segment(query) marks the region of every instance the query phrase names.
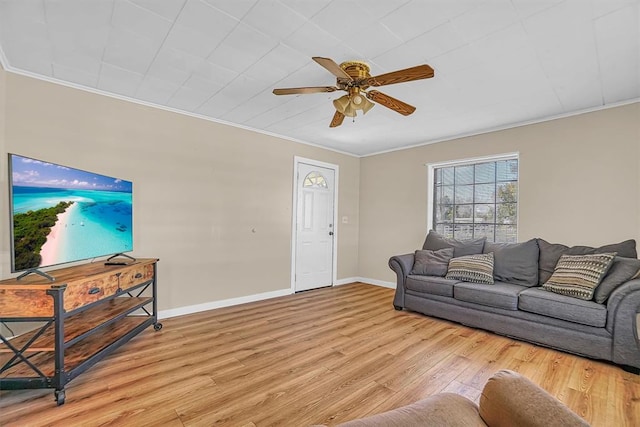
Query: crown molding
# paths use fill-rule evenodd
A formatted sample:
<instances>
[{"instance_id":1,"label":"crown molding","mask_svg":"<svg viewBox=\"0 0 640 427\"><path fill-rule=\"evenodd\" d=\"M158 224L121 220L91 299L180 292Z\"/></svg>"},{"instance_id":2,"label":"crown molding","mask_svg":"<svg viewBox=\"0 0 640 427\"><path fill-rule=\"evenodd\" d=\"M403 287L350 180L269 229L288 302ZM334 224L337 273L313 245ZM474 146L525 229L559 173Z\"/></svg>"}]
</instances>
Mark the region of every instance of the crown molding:
<instances>
[{"instance_id":1,"label":"crown molding","mask_svg":"<svg viewBox=\"0 0 640 427\"><path fill-rule=\"evenodd\" d=\"M198 114L131 98L64 81L19 69L10 66L0 45L0 65L8 72L87 92L170 112L253 132L276 138L317 148L356 158L363 158L421 147L428 145L491 133L566 118L633 104L640 102L640 97L614 103L536 119L508 124L460 134L424 141L416 144L360 155L324 146L284 135Z\"/></svg>"},{"instance_id":2,"label":"crown molding","mask_svg":"<svg viewBox=\"0 0 640 427\"><path fill-rule=\"evenodd\" d=\"M233 127L300 144L314 147L352 157L359 158L356 154L347 152L291 137L264 130L258 129L243 125L203 115L156 104L105 91L95 88L91 88L73 83L15 68L9 65L0 47L0 63L7 72L71 88L132 103L162 110L190 117Z\"/></svg>"},{"instance_id":3,"label":"crown molding","mask_svg":"<svg viewBox=\"0 0 640 427\"><path fill-rule=\"evenodd\" d=\"M611 104L604 105L546 117L527 121L510 123L510 124L493 127L471 132L458 134L437 139L427 141L412 145L376 152L369 154L358 156L363 158L400 151L421 147L428 145L485 134L536 124L552 121L594 112L615 108L640 102L640 98L634 98L632 99L618 102Z\"/></svg>"}]
</instances>

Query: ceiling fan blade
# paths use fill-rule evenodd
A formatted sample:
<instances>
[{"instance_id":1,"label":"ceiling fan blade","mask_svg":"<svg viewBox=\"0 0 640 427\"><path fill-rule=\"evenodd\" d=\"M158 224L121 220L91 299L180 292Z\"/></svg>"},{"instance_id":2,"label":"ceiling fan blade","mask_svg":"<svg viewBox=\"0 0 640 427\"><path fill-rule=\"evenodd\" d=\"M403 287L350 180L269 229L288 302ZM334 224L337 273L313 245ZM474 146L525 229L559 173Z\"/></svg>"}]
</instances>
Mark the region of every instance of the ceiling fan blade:
<instances>
[{"instance_id":1,"label":"ceiling fan blade","mask_svg":"<svg viewBox=\"0 0 640 427\"><path fill-rule=\"evenodd\" d=\"M332 92L339 89L334 87L329 86L325 87L310 87L292 88L288 88L274 89L272 94L279 95L304 94L319 93Z\"/></svg>"},{"instance_id":2,"label":"ceiling fan blade","mask_svg":"<svg viewBox=\"0 0 640 427\"><path fill-rule=\"evenodd\" d=\"M330 127L336 127L341 125L342 124L345 117L345 115L344 114L339 112L340 111L336 111L330 124Z\"/></svg>"},{"instance_id":3,"label":"ceiling fan blade","mask_svg":"<svg viewBox=\"0 0 640 427\"><path fill-rule=\"evenodd\" d=\"M434 76L434 70L427 64L417 66L384 74L367 78L362 81L363 84L370 86L379 86L405 82L422 79L431 78Z\"/></svg>"},{"instance_id":4,"label":"ceiling fan blade","mask_svg":"<svg viewBox=\"0 0 640 427\"><path fill-rule=\"evenodd\" d=\"M335 76L339 78L343 78L349 81L353 80L351 76L344 71L339 65L330 58L316 57L312 57L313 60L333 74Z\"/></svg>"},{"instance_id":5,"label":"ceiling fan blade","mask_svg":"<svg viewBox=\"0 0 640 427\"><path fill-rule=\"evenodd\" d=\"M367 98L399 113L406 116L411 114L415 111L415 107L401 101L378 91L372 90L366 93Z\"/></svg>"}]
</instances>

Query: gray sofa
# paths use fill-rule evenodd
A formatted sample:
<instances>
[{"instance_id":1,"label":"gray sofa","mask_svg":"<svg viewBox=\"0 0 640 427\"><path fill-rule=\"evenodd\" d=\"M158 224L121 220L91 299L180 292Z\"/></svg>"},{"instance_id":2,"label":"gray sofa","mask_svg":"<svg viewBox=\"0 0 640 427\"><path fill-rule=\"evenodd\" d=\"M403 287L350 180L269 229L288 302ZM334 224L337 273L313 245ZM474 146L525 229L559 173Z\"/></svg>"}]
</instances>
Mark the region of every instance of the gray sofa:
<instances>
[{"instance_id":1,"label":"gray sofa","mask_svg":"<svg viewBox=\"0 0 640 427\"><path fill-rule=\"evenodd\" d=\"M393 305L398 310L406 309L587 357L614 362L630 372L640 374L640 343L637 318L640 310L640 262L637 258L636 242L632 240L596 248L581 246L570 247L549 243L542 239L533 239L523 243L503 244L486 242L482 239L463 241L444 238L437 233L430 231L421 250L414 253L394 256L389 259L389 266L397 274L397 285ZM550 279L562 255L602 254L616 253L605 276L597 286L592 301L549 291L542 286ZM493 254L493 284L480 284L445 277L447 259L438 259L441 254L452 255L451 259L474 254ZM424 262L425 253L431 257Z\"/></svg>"}]
</instances>

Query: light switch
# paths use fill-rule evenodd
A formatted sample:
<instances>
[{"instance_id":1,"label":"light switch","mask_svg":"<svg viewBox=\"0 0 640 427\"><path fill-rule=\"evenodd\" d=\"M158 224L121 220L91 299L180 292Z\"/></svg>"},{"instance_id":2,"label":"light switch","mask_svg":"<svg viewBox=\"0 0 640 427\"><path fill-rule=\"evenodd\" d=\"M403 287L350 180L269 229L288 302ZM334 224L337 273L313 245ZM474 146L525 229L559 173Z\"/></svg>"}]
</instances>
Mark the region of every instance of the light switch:
<instances>
[{"instance_id":1,"label":"light switch","mask_svg":"<svg viewBox=\"0 0 640 427\"><path fill-rule=\"evenodd\" d=\"M348 216L343 216L342 218L342 222L343 224L347 224L348 222Z\"/></svg>"}]
</instances>

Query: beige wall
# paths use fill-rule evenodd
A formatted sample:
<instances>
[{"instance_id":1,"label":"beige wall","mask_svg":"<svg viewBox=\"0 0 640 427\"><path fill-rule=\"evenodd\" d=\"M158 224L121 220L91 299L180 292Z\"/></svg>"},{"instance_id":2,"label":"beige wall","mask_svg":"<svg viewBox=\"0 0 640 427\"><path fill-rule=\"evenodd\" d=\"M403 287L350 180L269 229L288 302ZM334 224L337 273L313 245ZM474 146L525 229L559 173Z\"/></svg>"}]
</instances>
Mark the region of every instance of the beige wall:
<instances>
[{"instance_id":1,"label":"beige wall","mask_svg":"<svg viewBox=\"0 0 640 427\"><path fill-rule=\"evenodd\" d=\"M0 151L2 168L6 167L6 153L11 152L134 181L134 256L159 257L159 309L170 309L290 288L290 276L293 156L301 156L339 165L339 216L349 216L349 224L338 224L338 279L354 277L358 275L359 158L349 156L261 134L94 94L10 73L3 73L6 80L6 122L6 140ZM9 275L8 262L9 238L3 233L1 252L4 278ZM8 198L0 194L3 205Z\"/></svg>"},{"instance_id":2,"label":"beige wall","mask_svg":"<svg viewBox=\"0 0 640 427\"><path fill-rule=\"evenodd\" d=\"M359 269L360 277L392 282L396 280L387 265L389 256L411 252L421 245L427 229L427 168L424 164L512 152L520 152L519 241L539 236L549 241L567 244L599 245L634 238L640 242L640 139L639 134L640 104L635 104L431 145L368 157L361 159Z\"/></svg>"}]
</instances>

